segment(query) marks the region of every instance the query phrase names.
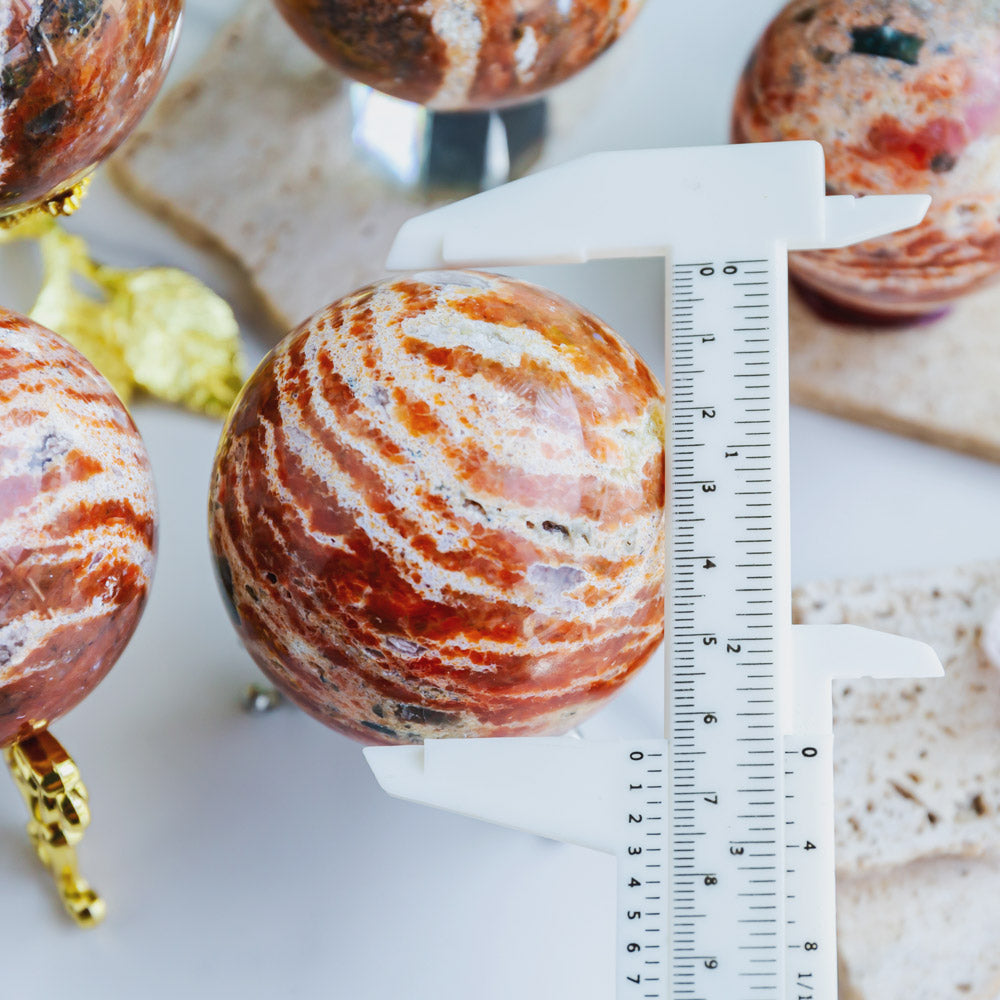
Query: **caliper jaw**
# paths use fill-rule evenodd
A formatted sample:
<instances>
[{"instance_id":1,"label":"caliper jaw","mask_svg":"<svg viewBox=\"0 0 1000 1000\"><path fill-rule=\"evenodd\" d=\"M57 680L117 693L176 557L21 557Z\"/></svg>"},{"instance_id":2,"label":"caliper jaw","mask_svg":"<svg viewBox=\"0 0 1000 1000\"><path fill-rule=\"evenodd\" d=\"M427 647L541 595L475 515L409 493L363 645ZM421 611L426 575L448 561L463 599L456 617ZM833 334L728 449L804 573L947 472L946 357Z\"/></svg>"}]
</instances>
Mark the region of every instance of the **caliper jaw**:
<instances>
[{"instance_id":1,"label":"caliper jaw","mask_svg":"<svg viewBox=\"0 0 1000 1000\"><path fill-rule=\"evenodd\" d=\"M382 788L390 795L557 840L612 853L618 852L621 826L617 814L618 765L630 741L593 741L559 738L428 740L422 746L366 748L365 756ZM922 642L849 625L793 626L794 704L795 735L814 737L832 732L831 682L835 678L931 678L944 676L935 651Z\"/></svg>"}]
</instances>

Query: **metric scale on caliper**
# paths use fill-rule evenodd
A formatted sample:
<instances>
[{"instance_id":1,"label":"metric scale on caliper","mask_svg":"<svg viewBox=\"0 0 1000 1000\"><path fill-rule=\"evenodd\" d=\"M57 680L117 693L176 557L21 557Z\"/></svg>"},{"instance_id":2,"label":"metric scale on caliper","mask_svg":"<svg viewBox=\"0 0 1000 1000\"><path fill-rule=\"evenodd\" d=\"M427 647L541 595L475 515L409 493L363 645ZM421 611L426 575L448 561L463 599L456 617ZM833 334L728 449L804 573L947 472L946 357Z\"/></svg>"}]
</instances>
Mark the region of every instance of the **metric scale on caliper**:
<instances>
[{"instance_id":1,"label":"metric scale on caliper","mask_svg":"<svg viewBox=\"0 0 1000 1000\"><path fill-rule=\"evenodd\" d=\"M831 678L835 677L935 677L943 673L934 652L918 642L848 626L791 626L789 548L787 251L841 246L915 225L930 204L927 196L825 197L823 152L816 142L785 143L595 154L421 216L403 226L389 259L390 268L561 263L611 257L663 256L667 262L668 446L665 739L609 742L560 738L427 741L423 746L366 749L371 768L389 794L615 854L618 859L616 996L627 1000L836 1000Z\"/></svg>"}]
</instances>

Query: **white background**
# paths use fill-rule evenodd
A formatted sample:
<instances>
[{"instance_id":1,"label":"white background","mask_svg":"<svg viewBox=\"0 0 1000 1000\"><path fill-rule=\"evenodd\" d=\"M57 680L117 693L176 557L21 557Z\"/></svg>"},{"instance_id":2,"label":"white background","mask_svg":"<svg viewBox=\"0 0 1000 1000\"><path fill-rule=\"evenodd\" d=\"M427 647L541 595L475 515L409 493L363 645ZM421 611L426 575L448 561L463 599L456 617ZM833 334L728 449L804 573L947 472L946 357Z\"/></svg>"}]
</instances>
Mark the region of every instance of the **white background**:
<instances>
[{"instance_id":1,"label":"white background","mask_svg":"<svg viewBox=\"0 0 1000 1000\"><path fill-rule=\"evenodd\" d=\"M387 799L376 787L357 746L291 708L257 719L239 712L239 694L256 673L231 629L210 571L205 528L206 489L219 424L144 401L134 411L153 459L161 502L160 562L150 605L132 644L104 684L54 729L80 763L91 792L94 821L80 852L86 873L109 900L109 917L98 931L80 932L65 919L23 836L23 807L12 785L0 777L0 1000L56 995L78 998L311 998L445 1000L608 1000L612 995L613 892L611 859ZM1000 467L803 410L792 415L793 572L795 581L925 568L1000 555L997 515ZM771 0L652 0L624 41L635 54L576 135L578 150L724 142L732 87L752 42L778 4ZM102 180L71 226L89 238L96 257L117 265L168 264L189 268L234 300L252 361L277 340L236 271L191 248L128 204ZM614 325L662 370L662 280L655 262L618 262L573 269L535 269L530 276L591 307ZM654 667L587 728L588 735L658 732L661 684ZM232 0L191 0L173 81L186 72L236 3ZM0 303L22 310L30 306L35 270L33 255L22 248L0 251Z\"/></svg>"}]
</instances>

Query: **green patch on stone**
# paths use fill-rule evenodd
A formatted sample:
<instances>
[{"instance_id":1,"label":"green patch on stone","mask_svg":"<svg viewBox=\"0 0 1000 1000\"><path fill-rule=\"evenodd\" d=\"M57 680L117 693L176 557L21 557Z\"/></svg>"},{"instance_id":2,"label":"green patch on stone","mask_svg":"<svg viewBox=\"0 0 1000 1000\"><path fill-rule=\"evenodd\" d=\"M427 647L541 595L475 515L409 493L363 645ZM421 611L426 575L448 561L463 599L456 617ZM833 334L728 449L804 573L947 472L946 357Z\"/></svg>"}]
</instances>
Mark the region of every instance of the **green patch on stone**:
<instances>
[{"instance_id":1,"label":"green patch on stone","mask_svg":"<svg viewBox=\"0 0 1000 1000\"><path fill-rule=\"evenodd\" d=\"M875 26L851 29L852 43L851 53L884 57L901 61L911 65L917 65L920 50L926 40L916 35L900 31L888 25Z\"/></svg>"}]
</instances>

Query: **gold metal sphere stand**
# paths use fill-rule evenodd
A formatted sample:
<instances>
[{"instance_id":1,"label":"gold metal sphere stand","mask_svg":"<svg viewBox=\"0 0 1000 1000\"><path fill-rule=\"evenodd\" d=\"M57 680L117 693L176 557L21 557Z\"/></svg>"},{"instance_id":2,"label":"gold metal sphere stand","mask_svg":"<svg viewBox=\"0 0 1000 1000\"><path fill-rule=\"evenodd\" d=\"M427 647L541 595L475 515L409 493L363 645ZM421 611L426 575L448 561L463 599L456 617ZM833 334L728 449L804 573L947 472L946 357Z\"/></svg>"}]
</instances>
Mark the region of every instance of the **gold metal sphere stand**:
<instances>
[{"instance_id":1,"label":"gold metal sphere stand","mask_svg":"<svg viewBox=\"0 0 1000 1000\"><path fill-rule=\"evenodd\" d=\"M5 760L30 813L27 832L42 863L49 869L66 910L79 926L94 927L104 918L106 910L104 901L79 874L76 848L90 822L88 795L76 764L56 738L45 729L2 751Z\"/></svg>"}]
</instances>

